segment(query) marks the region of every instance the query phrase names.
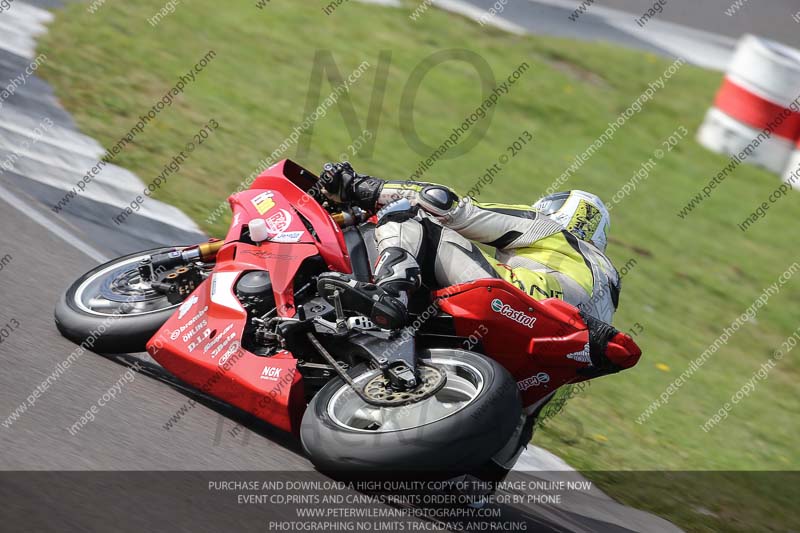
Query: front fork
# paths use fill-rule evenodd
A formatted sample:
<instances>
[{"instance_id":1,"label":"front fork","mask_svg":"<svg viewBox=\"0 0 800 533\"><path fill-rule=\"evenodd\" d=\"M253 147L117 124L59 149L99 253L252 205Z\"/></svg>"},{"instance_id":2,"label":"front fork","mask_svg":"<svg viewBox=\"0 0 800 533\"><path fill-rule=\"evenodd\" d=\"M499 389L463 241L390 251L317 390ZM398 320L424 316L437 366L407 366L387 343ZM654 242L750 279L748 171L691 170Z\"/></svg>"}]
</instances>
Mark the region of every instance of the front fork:
<instances>
[{"instance_id":1,"label":"front fork","mask_svg":"<svg viewBox=\"0 0 800 533\"><path fill-rule=\"evenodd\" d=\"M154 254L140 261L138 269L142 281L149 283L155 289L165 294L171 303L178 303L184 300L204 279L198 269L194 267L194 263L199 261L206 263L215 261L217 253L225 243L221 239L180 250L176 249Z\"/></svg>"}]
</instances>

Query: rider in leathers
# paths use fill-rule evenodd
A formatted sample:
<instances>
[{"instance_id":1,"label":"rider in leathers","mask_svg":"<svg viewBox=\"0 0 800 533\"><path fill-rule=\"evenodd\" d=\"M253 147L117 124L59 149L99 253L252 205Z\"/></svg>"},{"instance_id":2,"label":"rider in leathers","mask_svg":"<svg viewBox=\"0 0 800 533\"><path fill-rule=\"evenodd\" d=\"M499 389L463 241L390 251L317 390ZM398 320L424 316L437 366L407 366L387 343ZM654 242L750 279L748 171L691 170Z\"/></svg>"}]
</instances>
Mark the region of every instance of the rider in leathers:
<instances>
[{"instance_id":1,"label":"rider in leathers","mask_svg":"<svg viewBox=\"0 0 800 533\"><path fill-rule=\"evenodd\" d=\"M326 194L335 201L346 202L379 215L375 234L379 254L374 275L375 284L359 282L339 273L326 273L320 276L319 288L326 297L338 289L344 306L372 318L375 323L388 329L402 328L406 324L408 294L423 284L434 289L484 278L501 278L514 284L537 300L556 297L578 307L584 314L609 324L617 306L620 289L619 274L604 253L610 221L608 210L596 195L576 190L549 195L532 206L478 203L469 197L461 197L443 185L405 181L389 181L355 173L349 163L326 164L321 177ZM528 411L511 442L492 460L500 475L491 476L499 479L511 468L532 435L535 415L549 397ZM494 257L483 252L473 241L496 248ZM617 331L609 328L604 330L609 339Z\"/></svg>"}]
</instances>

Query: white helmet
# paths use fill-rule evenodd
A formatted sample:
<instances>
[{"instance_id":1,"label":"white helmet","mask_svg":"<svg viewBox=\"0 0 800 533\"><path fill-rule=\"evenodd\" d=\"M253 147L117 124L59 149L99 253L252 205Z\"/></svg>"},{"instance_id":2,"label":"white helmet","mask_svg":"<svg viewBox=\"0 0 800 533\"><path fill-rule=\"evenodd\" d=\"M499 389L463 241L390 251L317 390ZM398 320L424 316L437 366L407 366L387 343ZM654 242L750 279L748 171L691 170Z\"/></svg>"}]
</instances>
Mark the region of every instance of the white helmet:
<instances>
[{"instance_id":1,"label":"white helmet","mask_svg":"<svg viewBox=\"0 0 800 533\"><path fill-rule=\"evenodd\" d=\"M533 205L534 209L542 214L546 215L562 225L567 230L582 240L590 242L604 253L607 245L607 233L610 226L610 213L600 198L593 194L579 190L572 190L552 194L542 198Z\"/></svg>"}]
</instances>

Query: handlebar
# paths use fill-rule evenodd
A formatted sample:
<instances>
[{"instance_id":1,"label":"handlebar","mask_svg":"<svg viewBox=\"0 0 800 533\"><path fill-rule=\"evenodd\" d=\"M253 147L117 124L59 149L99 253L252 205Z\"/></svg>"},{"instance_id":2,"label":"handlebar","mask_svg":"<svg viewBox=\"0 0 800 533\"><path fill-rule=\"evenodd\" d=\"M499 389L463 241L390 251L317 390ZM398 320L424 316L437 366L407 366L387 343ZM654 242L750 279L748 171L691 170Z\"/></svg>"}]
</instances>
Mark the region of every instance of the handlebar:
<instances>
[{"instance_id":1,"label":"handlebar","mask_svg":"<svg viewBox=\"0 0 800 533\"><path fill-rule=\"evenodd\" d=\"M357 225L367 220L370 215L365 211L357 207L352 207L348 210L344 210L331 214L332 219L342 228Z\"/></svg>"},{"instance_id":2,"label":"handlebar","mask_svg":"<svg viewBox=\"0 0 800 533\"><path fill-rule=\"evenodd\" d=\"M336 202L323 194L322 189L327 181L324 175L326 171L334 169L329 163L323 169L323 174L319 176L287 159L284 176L306 193L328 212L334 221L341 227L346 227L356 225L367 220L370 214L357 207Z\"/></svg>"}]
</instances>

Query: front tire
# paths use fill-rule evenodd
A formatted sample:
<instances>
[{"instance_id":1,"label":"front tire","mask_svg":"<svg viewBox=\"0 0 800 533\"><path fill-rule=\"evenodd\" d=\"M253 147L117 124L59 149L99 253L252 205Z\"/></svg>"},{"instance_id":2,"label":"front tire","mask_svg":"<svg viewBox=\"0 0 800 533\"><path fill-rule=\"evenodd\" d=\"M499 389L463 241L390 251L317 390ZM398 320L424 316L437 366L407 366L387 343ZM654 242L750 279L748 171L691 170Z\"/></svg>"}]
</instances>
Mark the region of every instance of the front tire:
<instances>
[{"instance_id":1,"label":"front tire","mask_svg":"<svg viewBox=\"0 0 800 533\"><path fill-rule=\"evenodd\" d=\"M62 294L55 308L55 320L57 328L63 336L78 344L86 343L85 348L102 353L128 353L143 352L147 342L167 320L180 304L170 304L163 295L147 287L138 277L138 264L141 259L160 252L170 250L174 247L165 247L131 254L112 260L89 271L76 281Z\"/></svg>"},{"instance_id":2,"label":"front tire","mask_svg":"<svg viewBox=\"0 0 800 533\"><path fill-rule=\"evenodd\" d=\"M422 360L444 368L448 378L445 388L419 403L389 408L377 408L365 403L339 378L333 379L316 394L305 413L301 427L301 436L303 447L316 467L321 470L363 474L381 472L413 473L422 471L465 472L482 465L508 442L521 416L521 404L515 382L509 373L497 362L474 353L461 350L433 349L423 354ZM362 368L351 371L351 376L360 384L376 375L378 371Z\"/></svg>"}]
</instances>

